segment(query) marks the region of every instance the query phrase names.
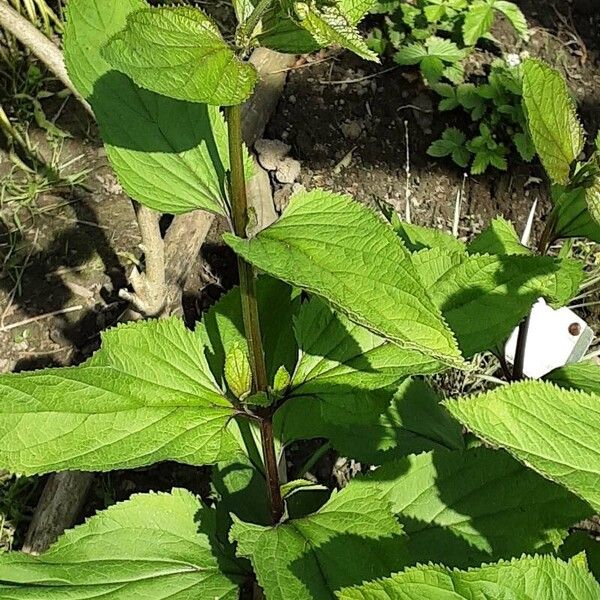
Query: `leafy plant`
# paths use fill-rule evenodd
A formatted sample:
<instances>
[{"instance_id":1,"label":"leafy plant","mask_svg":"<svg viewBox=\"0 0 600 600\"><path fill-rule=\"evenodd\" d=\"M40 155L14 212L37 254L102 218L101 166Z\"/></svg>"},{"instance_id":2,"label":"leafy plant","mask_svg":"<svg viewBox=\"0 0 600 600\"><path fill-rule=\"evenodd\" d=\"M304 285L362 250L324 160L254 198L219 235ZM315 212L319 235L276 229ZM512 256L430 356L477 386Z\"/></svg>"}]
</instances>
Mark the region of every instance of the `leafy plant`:
<instances>
[{"instance_id":1,"label":"leafy plant","mask_svg":"<svg viewBox=\"0 0 600 600\"><path fill-rule=\"evenodd\" d=\"M502 0L417 0L411 3L398 0L375 2L371 12L384 15L384 28L374 28L367 41L371 49L380 54L385 53L390 47L395 50L394 61L401 65L419 65L425 80L433 85L443 78L457 84L464 80L463 60L468 56L480 39L494 39L490 32L496 14L501 13L507 18L521 39L528 39L527 23L523 14L516 4Z\"/></svg>"},{"instance_id":2,"label":"leafy plant","mask_svg":"<svg viewBox=\"0 0 600 600\"><path fill-rule=\"evenodd\" d=\"M440 140L434 141L428 150L428 154L435 157L451 156L455 163L464 168L471 163L471 174L480 174L485 172L490 165L502 171L507 169L507 157L511 149L515 150L522 159L528 162L535 157L535 149L528 128L522 104L522 65L510 66L505 60L497 60L493 64L485 82L477 85L472 83L462 83L456 86L440 82L432 87L442 98L437 106L441 112L450 111L461 108L470 115L473 122L477 126L478 135L467 141L467 135L455 128L446 129ZM450 150L448 139L461 148Z\"/></svg>"},{"instance_id":3,"label":"leafy plant","mask_svg":"<svg viewBox=\"0 0 600 600\"><path fill-rule=\"evenodd\" d=\"M595 600L600 592L581 552L572 557L563 545L571 526L598 510L599 434L587 418L599 397L597 365L571 378L568 365L551 381L504 384L474 399L442 400L424 376L473 367L467 360L502 343L540 295L559 308L577 295L584 273L578 261L519 251L514 229L496 222L469 247L447 234L395 221L392 225L348 196L320 190L296 193L280 220L248 239L245 181L251 170L241 139L240 102L250 95L255 74L243 56L256 43L290 51L338 42L365 56L354 26L370 3L354 0L325 3L238 1L235 5L240 22L235 45L226 44L212 21L198 9L179 7L151 9L141 0L70 0L65 42L70 75L93 106L115 171L130 194L142 204L174 213L203 208L226 216L234 230L223 237L238 256L240 285L222 298L190 332L179 318L125 324L104 334L101 349L81 366L0 376L0 465L27 474L64 469L109 470L142 466L165 460L212 466L213 495L201 501L185 490L137 495L100 513L69 532L40 557L11 552L0 556L0 596L7 600L63 598L236 598L240 593L275 599L472 597ZM343 489L307 498L317 488L303 477L284 483L279 468L292 441L324 438L339 451L381 467L355 478ZM462 424L502 449L487 448L463 435ZM225 123L218 108L204 100L227 106Z\"/></svg>"}]
</instances>

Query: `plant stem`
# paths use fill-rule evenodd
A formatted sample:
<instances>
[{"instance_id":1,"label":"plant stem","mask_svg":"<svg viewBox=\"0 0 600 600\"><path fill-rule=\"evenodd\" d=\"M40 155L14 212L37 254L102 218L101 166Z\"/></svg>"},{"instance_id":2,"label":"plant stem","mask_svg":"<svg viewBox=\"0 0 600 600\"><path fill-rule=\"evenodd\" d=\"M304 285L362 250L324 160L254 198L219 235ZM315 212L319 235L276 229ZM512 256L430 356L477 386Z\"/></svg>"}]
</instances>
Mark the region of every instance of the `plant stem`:
<instances>
[{"instance_id":1,"label":"plant stem","mask_svg":"<svg viewBox=\"0 0 600 600\"><path fill-rule=\"evenodd\" d=\"M259 2L243 25L242 27L244 34L248 37L252 36L259 22L266 11L272 6L273 0L259 0Z\"/></svg>"},{"instance_id":2,"label":"plant stem","mask_svg":"<svg viewBox=\"0 0 600 600\"><path fill-rule=\"evenodd\" d=\"M253 376L253 389L257 392L267 390L268 382L260 328L254 268L238 256L240 290L244 327L249 349L249 359ZM228 136L231 177L230 178L233 227L236 235L243 238L247 237L246 230L248 219L248 209L245 178L244 172L241 112L241 105L236 105L228 109ZM272 417L274 409L268 408L261 411L258 415L261 421L261 439L272 522L274 524L279 522L284 512L283 501L281 495L274 441Z\"/></svg>"},{"instance_id":3,"label":"plant stem","mask_svg":"<svg viewBox=\"0 0 600 600\"><path fill-rule=\"evenodd\" d=\"M530 320L530 313L521 323L519 328L515 353L513 372L512 379L517 380L523 379L523 372L525 355L525 351ZM548 217L537 247L537 253L542 256L546 255L551 244L558 214L558 212L555 207Z\"/></svg>"}]
</instances>

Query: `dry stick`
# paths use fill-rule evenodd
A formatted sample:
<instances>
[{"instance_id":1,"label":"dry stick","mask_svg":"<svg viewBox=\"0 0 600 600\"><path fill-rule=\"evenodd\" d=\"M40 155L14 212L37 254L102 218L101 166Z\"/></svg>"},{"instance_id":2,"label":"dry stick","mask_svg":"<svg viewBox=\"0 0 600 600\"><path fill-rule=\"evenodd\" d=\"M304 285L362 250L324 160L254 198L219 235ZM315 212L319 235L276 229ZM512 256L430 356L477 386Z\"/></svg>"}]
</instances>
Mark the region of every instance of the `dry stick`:
<instances>
[{"instance_id":1,"label":"dry stick","mask_svg":"<svg viewBox=\"0 0 600 600\"><path fill-rule=\"evenodd\" d=\"M89 114L93 116L92 110L89 104L76 89L70 79L65 66L63 56L59 48L32 24L9 5L6 0L0 0L0 26L7 30L36 55L59 80L69 89L85 108Z\"/></svg>"},{"instance_id":2,"label":"dry stick","mask_svg":"<svg viewBox=\"0 0 600 600\"><path fill-rule=\"evenodd\" d=\"M47 549L62 533L76 522L94 478L94 474L76 471L52 474L49 479L37 507L25 539L24 548L27 552L40 553ZM214 215L201 211L196 211L175 217L165 236L166 285L168 302L165 312L170 313L179 310L182 285L199 254L200 248L214 220ZM250 59L257 69L261 78L253 97L243 108L242 127L244 141L250 147L261 136L277 104L286 80L285 69L295 62L295 56L281 54L264 49L257 49ZM271 188L256 189L256 196L247 198L251 205L272 201Z\"/></svg>"},{"instance_id":3,"label":"dry stick","mask_svg":"<svg viewBox=\"0 0 600 600\"><path fill-rule=\"evenodd\" d=\"M130 281L134 291L133 293L123 289L119 291L119 296L130 302L137 312L147 317L157 317L163 315L167 299L166 295L165 256L164 242L160 229L160 213L138 203L134 201L134 206L142 240L145 259L145 268L142 273L136 266L130 274Z\"/></svg>"}]
</instances>

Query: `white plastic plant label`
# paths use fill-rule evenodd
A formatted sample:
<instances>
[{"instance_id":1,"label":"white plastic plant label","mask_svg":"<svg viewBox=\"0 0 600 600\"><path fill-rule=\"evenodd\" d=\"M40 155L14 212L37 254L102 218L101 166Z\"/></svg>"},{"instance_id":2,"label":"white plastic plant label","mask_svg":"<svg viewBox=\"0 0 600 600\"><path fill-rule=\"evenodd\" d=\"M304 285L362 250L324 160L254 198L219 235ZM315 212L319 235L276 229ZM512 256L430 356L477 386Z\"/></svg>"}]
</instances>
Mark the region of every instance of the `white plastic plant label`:
<instances>
[{"instance_id":1,"label":"white plastic plant label","mask_svg":"<svg viewBox=\"0 0 600 600\"><path fill-rule=\"evenodd\" d=\"M591 344L594 336L593 332L586 322L568 308L564 307L556 310L549 306L543 299L539 299L533 307L530 316L524 354L523 373L528 378L538 379L555 369L570 363L577 362L582 359ZM512 332L505 348L505 358L508 363L514 364L519 327Z\"/></svg>"}]
</instances>

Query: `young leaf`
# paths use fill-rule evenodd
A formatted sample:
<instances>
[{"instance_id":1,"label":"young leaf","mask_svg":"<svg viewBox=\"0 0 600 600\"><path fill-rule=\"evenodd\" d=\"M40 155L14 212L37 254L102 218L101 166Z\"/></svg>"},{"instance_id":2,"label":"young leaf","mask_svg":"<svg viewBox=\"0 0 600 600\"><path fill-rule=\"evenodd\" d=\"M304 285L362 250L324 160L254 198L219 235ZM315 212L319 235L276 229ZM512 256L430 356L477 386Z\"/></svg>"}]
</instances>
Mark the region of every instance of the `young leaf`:
<instances>
[{"instance_id":1,"label":"young leaf","mask_svg":"<svg viewBox=\"0 0 600 600\"><path fill-rule=\"evenodd\" d=\"M528 132L520 132L515 134L512 138L514 145L522 159L527 162L531 162L536 155L536 149L530 136Z\"/></svg>"},{"instance_id":2,"label":"young leaf","mask_svg":"<svg viewBox=\"0 0 600 600\"><path fill-rule=\"evenodd\" d=\"M0 438L4 439L0 451L0 465L13 471L25 473L43 473L65 469L102 470L137 467L165 460L174 460L189 464L208 464L233 457L239 448L226 426L234 411L215 383L197 338L178 318L123 325L102 334L102 349L81 366L0 375Z\"/></svg>"},{"instance_id":3,"label":"young leaf","mask_svg":"<svg viewBox=\"0 0 600 600\"><path fill-rule=\"evenodd\" d=\"M226 125L218 108L175 100L139 88L128 77L113 70L101 56L100 51L109 38L124 27L128 15L147 6L143 0L69 0L64 42L66 64L73 82L93 107L109 159L125 191L134 199L149 207L162 212L183 213L199 208L225 215L227 194L226 175L229 165ZM251 175L250 162L246 157L246 175Z\"/></svg>"},{"instance_id":4,"label":"young leaf","mask_svg":"<svg viewBox=\"0 0 600 600\"><path fill-rule=\"evenodd\" d=\"M299 24L308 31L320 46L325 46L337 44L368 60L380 62L376 53L370 50L360 33L349 21L345 14L335 5L325 5L319 6L314 3L295 2L294 5Z\"/></svg>"},{"instance_id":5,"label":"young leaf","mask_svg":"<svg viewBox=\"0 0 600 600\"><path fill-rule=\"evenodd\" d=\"M531 255L532 253L528 248L522 245L513 224L502 217L496 217L490 222L489 226L473 239L467 248L469 254L521 255Z\"/></svg>"},{"instance_id":6,"label":"young leaf","mask_svg":"<svg viewBox=\"0 0 600 600\"><path fill-rule=\"evenodd\" d=\"M446 566L464 568L477 566L481 563L520 556L524 553L552 552L562 543L572 525L589 516L593 512L589 505L562 487L551 482L521 464L506 453L485 448L474 448L461 452L436 451L413 456L385 465L355 483L372 490L373 496L388 500L408 536L408 550L412 563L443 562Z\"/></svg>"},{"instance_id":7,"label":"young leaf","mask_svg":"<svg viewBox=\"0 0 600 600\"><path fill-rule=\"evenodd\" d=\"M302 306L295 323L295 333L300 351L300 358L293 375L288 395L300 397L315 397L320 401L323 420L338 424L353 424L367 420L374 421L389 403L391 388L395 388L400 381L411 374L432 374L440 371L443 367L439 362L424 354L397 346L353 322L342 314L333 311L329 305L319 298L314 298Z\"/></svg>"},{"instance_id":8,"label":"young leaf","mask_svg":"<svg viewBox=\"0 0 600 600\"><path fill-rule=\"evenodd\" d=\"M526 40L528 39L528 28L526 19L522 11L515 3L504 0L494 0L493 7L504 14L504 15L510 22L520 37Z\"/></svg>"},{"instance_id":9,"label":"young leaf","mask_svg":"<svg viewBox=\"0 0 600 600\"><path fill-rule=\"evenodd\" d=\"M494 17L494 13L492 3L483 0L479 0L473 3L466 15L463 26L463 37L465 45L474 46L480 38L485 36L491 29Z\"/></svg>"},{"instance_id":10,"label":"young leaf","mask_svg":"<svg viewBox=\"0 0 600 600\"><path fill-rule=\"evenodd\" d=\"M276 2L271 10L267 11L262 21L262 32L256 37L261 45L285 53L300 54L312 52L320 48L323 44L317 41L309 31L297 23L297 18L293 10L293 6L287 9L281 3ZM333 7L337 13L343 17L348 26L354 28L374 4L373 0L336 0L326 3L314 2L310 0L304 3L319 10L323 5ZM326 46L331 42L327 41Z\"/></svg>"},{"instance_id":11,"label":"young leaf","mask_svg":"<svg viewBox=\"0 0 600 600\"><path fill-rule=\"evenodd\" d=\"M426 287L431 290L432 297L457 337L461 349L465 356L471 356L476 353L493 347L507 338L511 331L528 312L533 303L542 295L555 305L562 306L576 294L583 275L581 265L575 261L554 259L549 257L506 255L463 256L459 254L426 249L415 255L413 261Z\"/></svg>"},{"instance_id":12,"label":"young leaf","mask_svg":"<svg viewBox=\"0 0 600 600\"><path fill-rule=\"evenodd\" d=\"M298 356L298 350L293 331L293 317L300 308L300 298L289 285L266 276L257 279L257 298L262 338L268 377L271 382L282 365L289 372L293 372ZM200 344L206 348L206 355L212 372L216 374L224 373L226 354L237 344L246 347L247 343L245 336L240 295L240 290L236 287L225 295L205 313L201 322L196 329L196 333L200 340Z\"/></svg>"},{"instance_id":13,"label":"young leaf","mask_svg":"<svg viewBox=\"0 0 600 600\"><path fill-rule=\"evenodd\" d=\"M548 175L553 182L563 184L568 182L572 163L584 148L584 135L582 127L578 119L574 103L564 80L558 72L541 61L530 59L523 64L523 100L527 115L528 124L535 148Z\"/></svg>"},{"instance_id":14,"label":"young leaf","mask_svg":"<svg viewBox=\"0 0 600 600\"><path fill-rule=\"evenodd\" d=\"M588 502L596 511L600 510L600 421L589 416L597 414L600 396L579 391L562 389L548 382L528 381L501 387L487 393L471 398L446 402L447 409L462 423L488 443L505 448L518 459L545 476L563 485Z\"/></svg>"},{"instance_id":15,"label":"young leaf","mask_svg":"<svg viewBox=\"0 0 600 600\"><path fill-rule=\"evenodd\" d=\"M229 388L237 399L245 398L251 391L252 385L252 373L245 344L237 342L228 349L225 361L224 375Z\"/></svg>"},{"instance_id":16,"label":"young leaf","mask_svg":"<svg viewBox=\"0 0 600 600\"><path fill-rule=\"evenodd\" d=\"M441 138L433 142L427 150L427 154L434 157L443 157L451 155L455 163L464 168L468 165L470 158L470 152L465 146L466 137L461 131L456 128L450 127L444 131Z\"/></svg>"},{"instance_id":17,"label":"young leaf","mask_svg":"<svg viewBox=\"0 0 600 600\"><path fill-rule=\"evenodd\" d=\"M138 11L129 15L125 29L112 38L104 48L103 56L113 67L131 77L135 83L142 87L166 96L182 100L224 106L239 104L250 96L257 80L257 73L254 66L237 58L232 48L224 41L216 24L199 9L190 7L162 7Z\"/></svg>"},{"instance_id":18,"label":"young leaf","mask_svg":"<svg viewBox=\"0 0 600 600\"><path fill-rule=\"evenodd\" d=\"M271 527L265 527L243 522L236 518L230 534L231 540L237 542L237 555L250 559L259 582L269 600L330 600L336 590L393 572L406 564L405 539L386 502L374 498L351 484L336 494L315 514Z\"/></svg>"},{"instance_id":19,"label":"young leaf","mask_svg":"<svg viewBox=\"0 0 600 600\"><path fill-rule=\"evenodd\" d=\"M579 555L567 563L552 557L535 557L518 558L508 562L501 562L466 571L458 571L434 565L420 566L408 569L389 578L369 583L359 587L344 589L335 596L340 600L379 600L384 599L421 600L471 600L477 598L496 600L504 599L567 600L596 600L600 592L600 588L586 568L585 561Z\"/></svg>"},{"instance_id":20,"label":"young leaf","mask_svg":"<svg viewBox=\"0 0 600 600\"><path fill-rule=\"evenodd\" d=\"M319 190L295 195L281 219L248 241L226 234L223 238L239 255L266 272L324 297L358 323L410 350L426 353L432 358L450 365L462 365L462 360L453 337L417 276L409 254L392 229L367 208L345 196Z\"/></svg>"},{"instance_id":21,"label":"young leaf","mask_svg":"<svg viewBox=\"0 0 600 600\"><path fill-rule=\"evenodd\" d=\"M238 596L238 586L244 580L243 573L215 538L215 516L213 511L203 506L191 493L179 488L169 493L135 494L130 500L113 506L91 518L85 524L68 531L40 557L22 553L0 554L0 597L4 600L89 600L97 598L164 600L172 598L209 598L217 600L235 600Z\"/></svg>"},{"instance_id":22,"label":"young leaf","mask_svg":"<svg viewBox=\"0 0 600 600\"><path fill-rule=\"evenodd\" d=\"M441 450L458 450L463 448L462 427L450 417L440 404L438 395L422 380L409 378L404 381L393 395L386 409L379 415L377 421L358 419L352 425L324 420L321 414L322 406L318 400L313 398L292 398L276 413L276 423L286 444L294 440L321 437L327 438L335 449L344 456L371 464L382 464L399 457L434 449Z\"/></svg>"}]
</instances>

